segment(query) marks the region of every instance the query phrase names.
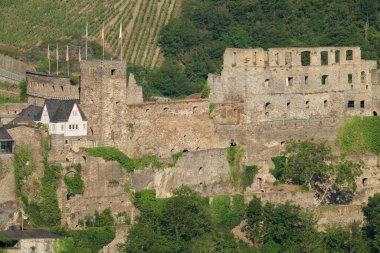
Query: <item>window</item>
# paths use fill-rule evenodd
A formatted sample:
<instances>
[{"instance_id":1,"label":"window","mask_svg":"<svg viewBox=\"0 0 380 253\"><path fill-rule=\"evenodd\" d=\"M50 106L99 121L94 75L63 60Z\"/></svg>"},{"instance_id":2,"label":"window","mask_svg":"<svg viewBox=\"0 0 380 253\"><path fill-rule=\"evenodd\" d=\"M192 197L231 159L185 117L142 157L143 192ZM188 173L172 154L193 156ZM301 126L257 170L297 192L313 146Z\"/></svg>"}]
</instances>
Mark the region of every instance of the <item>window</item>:
<instances>
[{"instance_id":1,"label":"window","mask_svg":"<svg viewBox=\"0 0 380 253\"><path fill-rule=\"evenodd\" d=\"M321 81L322 85L326 85L328 82L328 75L323 75L321 79Z\"/></svg>"},{"instance_id":2,"label":"window","mask_svg":"<svg viewBox=\"0 0 380 253\"><path fill-rule=\"evenodd\" d=\"M364 83L366 82L366 73L367 72L363 71L361 73L361 82Z\"/></svg>"},{"instance_id":3,"label":"window","mask_svg":"<svg viewBox=\"0 0 380 253\"><path fill-rule=\"evenodd\" d=\"M321 65L328 65L328 53L327 51L323 51L320 53L321 59Z\"/></svg>"},{"instance_id":4,"label":"window","mask_svg":"<svg viewBox=\"0 0 380 253\"><path fill-rule=\"evenodd\" d=\"M310 109L309 108L310 101L306 101L305 105L306 103L306 109Z\"/></svg>"},{"instance_id":5,"label":"window","mask_svg":"<svg viewBox=\"0 0 380 253\"><path fill-rule=\"evenodd\" d=\"M360 102L360 108L365 108L365 101L363 100L361 101Z\"/></svg>"},{"instance_id":6,"label":"window","mask_svg":"<svg viewBox=\"0 0 380 253\"><path fill-rule=\"evenodd\" d=\"M293 77L288 77L287 80L287 86L292 86L293 84Z\"/></svg>"},{"instance_id":7,"label":"window","mask_svg":"<svg viewBox=\"0 0 380 253\"><path fill-rule=\"evenodd\" d=\"M305 76L304 79L304 84L307 85L308 83L308 76Z\"/></svg>"},{"instance_id":8,"label":"window","mask_svg":"<svg viewBox=\"0 0 380 253\"><path fill-rule=\"evenodd\" d=\"M111 69L111 75L115 75L116 73L116 69Z\"/></svg>"},{"instance_id":9,"label":"window","mask_svg":"<svg viewBox=\"0 0 380 253\"><path fill-rule=\"evenodd\" d=\"M269 87L270 79L265 79L264 86L265 87Z\"/></svg>"},{"instance_id":10,"label":"window","mask_svg":"<svg viewBox=\"0 0 380 253\"><path fill-rule=\"evenodd\" d=\"M304 66L310 66L311 62L310 53L310 51L305 51L301 52L301 65Z\"/></svg>"},{"instance_id":11,"label":"window","mask_svg":"<svg viewBox=\"0 0 380 253\"><path fill-rule=\"evenodd\" d=\"M349 100L348 103L347 107L350 108L354 108L355 106L355 102L353 100Z\"/></svg>"},{"instance_id":12,"label":"window","mask_svg":"<svg viewBox=\"0 0 380 253\"><path fill-rule=\"evenodd\" d=\"M335 52L335 61L336 63L340 63L340 52L341 51L337 50Z\"/></svg>"},{"instance_id":13,"label":"window","mask_svg":"<svg viewBox=\"0 0 380 253\"><path fill-rule=\"evenodd\" d=\"M352 83L353 77L352 79L352 74L348 74L347 78L348 82L348 83Z\"/></svg>"},{"instance_id":14,"label":"window","mask_svg":"<svg viewBox=\"0 0 380 253\"><path fill-rule=\"evenodd\" d=\"M76 124L75 127L75 129L78 129L78 124Z\"/></svg>"},{"instance_id":15,"label":"window","mask_svg":"<svg viewBox=\"0 0 380 253\"><path fill-rule=\"evenodd\" d=\"M265 110L271 110L272 108L271 103L267 102L265 105Z\"/></svg>"},{"instance_id":16,"label":"window","mask_svg":"<svg viewBox=\"0 0 380 253\"><path fill-rule=\"evenodd\" d=\"M68 145L69 144L69 140L66 139L65 141L65 145Z\"/></svg>"},{"instance_id":17,"label":"window","mask_svg":"<svg viewBox=\"0 0 380 253\"><path fill-rule=\"evenodd\" d=\"M347 50L346 53L346 60L353 60L353 51L351 50Z\"/></svg>"},{"instance_id":18,"label":"window","mask_svg":"<svg viewBox=\"0 0 380 253\"><path fill-rule=\"evenodd\" d=\"M71 125L70 123L69 128L71 131Z\"/></svg>"},{"instance_id":19,"label":"window","mask_svg":"<svg viewBox=\"0 0 380 253\"><path fill-rule=\"evenodd\" d=\"M324 107L326 108L328 105L328 100L324 100Z\"/></svg>"},{"instance_id":20,"label":"window","mask_svg":"<svg viewBox=\"0 0 380 253\"><path fill-rule=\"evenodd\" d=\"M290 109L290 104L291 106L290 102L287 102L287 109Z\"/></svg>"}]
</instances>

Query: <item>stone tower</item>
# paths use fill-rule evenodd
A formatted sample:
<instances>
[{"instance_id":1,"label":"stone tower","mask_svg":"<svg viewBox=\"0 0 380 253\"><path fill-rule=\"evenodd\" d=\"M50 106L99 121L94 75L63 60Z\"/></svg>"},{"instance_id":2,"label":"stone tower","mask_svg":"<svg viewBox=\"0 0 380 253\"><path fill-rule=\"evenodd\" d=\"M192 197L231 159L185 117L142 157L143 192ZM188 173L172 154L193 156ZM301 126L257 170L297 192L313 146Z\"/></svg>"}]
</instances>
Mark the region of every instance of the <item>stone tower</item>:
<instances>
[{"instance_id":1,"label":"stone tower","mask_svg":"<svg viewBox=\"0 0 380 253\"><path fill-rule=\"evenodd\" d=\"M88 134L89 138L93 138L96 142L98 146L114 146L114 140L120 137L120 133L125 124L123 115L126 109L126 64L121 61L113 61L100 60L96 61L83 61L81 64L81 73L80 100L81 106L88 120Z\"/></svg>"}]
</instances>

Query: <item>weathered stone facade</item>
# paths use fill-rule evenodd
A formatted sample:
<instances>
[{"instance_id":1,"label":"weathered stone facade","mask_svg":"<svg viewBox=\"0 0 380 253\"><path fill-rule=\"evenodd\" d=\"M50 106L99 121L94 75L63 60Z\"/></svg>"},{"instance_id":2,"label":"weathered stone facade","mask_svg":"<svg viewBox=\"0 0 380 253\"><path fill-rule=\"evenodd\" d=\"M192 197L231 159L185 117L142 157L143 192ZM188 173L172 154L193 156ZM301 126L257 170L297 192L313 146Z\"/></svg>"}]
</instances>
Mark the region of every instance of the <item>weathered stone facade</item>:
<instances>
[{"instance_id":1,"label":"weathered stone facade","mask_svg":"<svg viewBox=\"0 0 380 253\"><path fill-rule=\"evenodd\" d=\"M79 85L72 85L70 82L70 77L66 76L49 75L49 74L27 71L26 74L27 92L28 100L28 104L34 104L40 106L42 106L46 98L47 99L58 99L62 100L79 99Z\"/></svg>"}]
</instances>

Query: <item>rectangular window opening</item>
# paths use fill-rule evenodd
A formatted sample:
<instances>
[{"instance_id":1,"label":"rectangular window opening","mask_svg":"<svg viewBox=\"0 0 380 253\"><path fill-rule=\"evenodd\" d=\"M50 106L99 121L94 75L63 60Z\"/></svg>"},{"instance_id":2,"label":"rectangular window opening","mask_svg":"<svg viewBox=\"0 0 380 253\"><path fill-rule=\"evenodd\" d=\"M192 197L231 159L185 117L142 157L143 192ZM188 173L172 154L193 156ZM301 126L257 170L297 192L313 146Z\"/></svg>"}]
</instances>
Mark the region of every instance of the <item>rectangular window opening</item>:
<instances>
[{"instance_id":1,"label":"rectangular window opening","mask_svg":"<svg viewBox=\"0 0 380 253\"><path fill-rule=\"evenodd\" d=\"M111 69L111 75L115 75L116 73L116 69Z\"/></svg>"},{"instance_id":2,"label":"rectangular window opening","mask_svg":"<svg viewBox=\"0 0 380 253\"><path fill-rule=\"evenodd\" d=\"M305 76L304 79L304 84L307 85L308 83L308 76Z\"/></svg>"},{"instance_id":3,"label":"rectangular window opening","mask_svg":"<svg viewBox=\"0 0 380 253\"><path fill-rule=\"evenodd\" d=\"M353 80L352 74L348 74L347 79L349 81L347 82L351 84Z\"/></svg>"},{"instance_id":4,"label":"rectangular window opening","mask_svg":"<svg viewBox=\"0 0 380 253\"><path fill-rule=\"evenodd\" d=\"M348 103L347 107L350 108L354 108L355 106L355 101L353 100L349 100Z\"/></svg>"},{"instance_id":5,"label":"rectangular window opening","mask_svg":"<svg viewBox=\"0 0 380 253\"><path fill-rule=\"evenodd\" d=\"M340 50L336 50L335 53L335 61L336 63L340 63Z\"/></svg>"},{"instance_id":6,"label":"rectangular window opening","mask_svg":"<svg viewBox=\"0 0 380 253\"><path fill-rule=\"evenodd\" d=\"M66 138L65 143L66 146L67 144L68 146L69 142Z\"/></svg>"},{"instance_id":7,"label":"rectangular window opening","mask_svg":"<svg viewBox=\"0 0 380 253\"><path fill-rule=\"evenodd\" d=\"M305 51L301 52L301 65L304 66L310 66L311 62L310 53L310 51Z\"/></svg>"},{"instance_id":8,"label":"rectangular window opening","mask_svg":"<svg viewBox=\"0 0 380 253\"><path fill-rule=\"evenodd\" d=\"M322 85L326 85L328 82L328 75L323 75L321 79L321 81Z\"/></svg>"},{"instance_id":9,"label":"rectangular window opening","mask_svg":"<svg viewBox=\"0 0 380 253\"><path fill-rule=\"evenodd\" d=\"M293 77L288 77L287 80L287 86L292 86L293 84Z\"/></svg>"},{"instance_id":10,"label":"rectangular window opening","mask_svg":"<svg viewBox=\"0 0 380 253\"><path fill-rule=\"evenodd\" d=\"M361 101L360 102L360 108L365 108L365 101L363 100Z\"/></svg>"},{"instance_id":11,"label":"rectangular window opening","mask_svg":"<svg viewBox=\"0 0 380 253\"><path fill-rule=\"evenodd\" d=\"M321 65L328 65L328 53L327 51L323 51L320 53L321 57Z\"/></svg>"},{"instance_id":12,"label":"rectangular window opening","mask_svg":"<svg viewBox=\"0 0 380 253\"><path fill-rule=\"evenodd\" d=\"M347 50L346 53L346 60L353 60L353 51L351 50Z\"/></svg>"}]
</instances>

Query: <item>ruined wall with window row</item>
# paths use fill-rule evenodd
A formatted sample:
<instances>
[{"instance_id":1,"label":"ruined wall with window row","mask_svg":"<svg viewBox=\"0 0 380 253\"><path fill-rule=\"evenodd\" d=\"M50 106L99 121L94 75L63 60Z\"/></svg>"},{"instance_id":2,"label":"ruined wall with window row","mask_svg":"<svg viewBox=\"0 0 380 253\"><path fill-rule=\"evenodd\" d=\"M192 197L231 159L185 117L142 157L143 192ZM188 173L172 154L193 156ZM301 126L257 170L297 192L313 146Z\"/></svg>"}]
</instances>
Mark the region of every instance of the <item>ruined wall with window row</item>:
<instances>
[{"instance_id":1,"label":"ruined wall with window row","mask_svg":"<svg viewBox=\"0 0 380 253\"><path fill-rule=\"evenodd\" d=\"M33 104L42 105L45 99L59 99L63 100L68 99L79 99L79 85L72 85L69 77L63 76L52 75L41 73L27 71L26 75L26 79L28 100L28 104Z\"/></svg>"},{"instance_id":2,"label":"ruined wall with window row","mask_svg":"<svg viewBox=\"0 0 380 253\"><path fill-rule=\"evenodd\" d=\"M315 116L326 116L330 114L339 113L347 115L370 115L377 110L377 104L372 101L378 92L377 90L372 90L375 80L373 72L377 67L375 61L360 60L361 54L359 47L322 47L320 48L276 48L265 51L261 49L226 49L224 56L224 68L220 75L210 74L208 80L211 90L210 98L213 102L236 101L244 101L247 115L247 122L289 119L305 119ZM350 106L354 100L354 106Z\"/></svg>"}]
</instances>

